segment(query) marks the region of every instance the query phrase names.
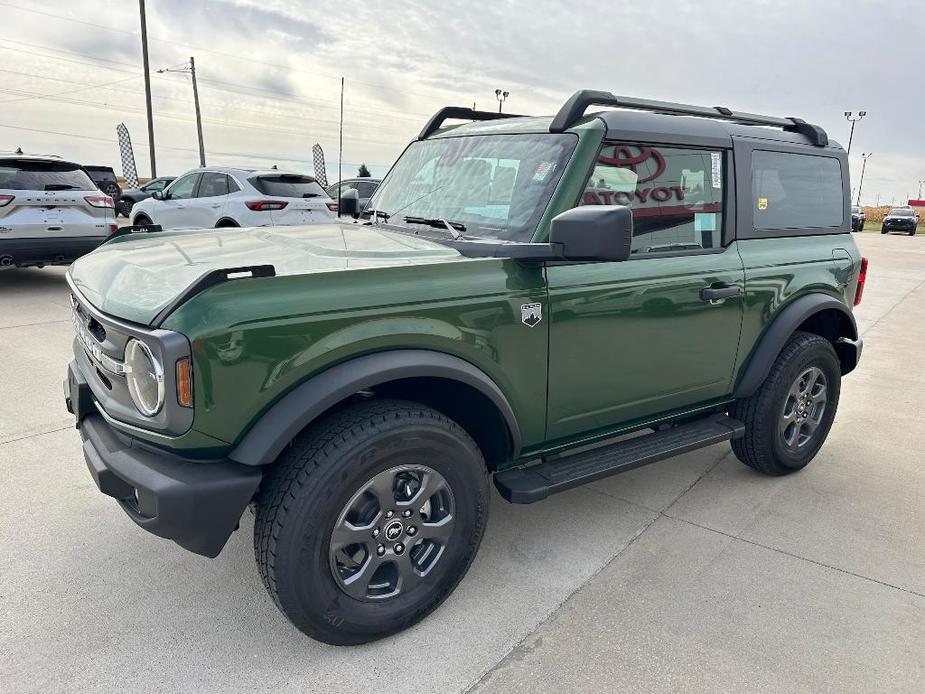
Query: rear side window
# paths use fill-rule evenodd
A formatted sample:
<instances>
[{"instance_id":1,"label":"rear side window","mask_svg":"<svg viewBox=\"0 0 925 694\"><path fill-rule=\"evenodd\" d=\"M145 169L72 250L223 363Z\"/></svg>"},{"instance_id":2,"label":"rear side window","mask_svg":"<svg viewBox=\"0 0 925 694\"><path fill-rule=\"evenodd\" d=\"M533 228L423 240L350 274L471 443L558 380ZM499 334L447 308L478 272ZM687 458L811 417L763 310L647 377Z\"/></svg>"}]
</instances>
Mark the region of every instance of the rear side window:
<instances>
[{"instance_id":1,"label":"rear side window","mask_svg":"<svg viewBox=\"0 0 925 694\"><path fill-rule=\"evenodd\" d=\"M720 247L722 243L723 215L724 156L721 150L694 149L622 143L605 143L583 194L582 203L586 205L624 205L632 209L634 227L631 253L636 254L664 252L691 251Z\"/></svg>"},{"instance_id":2,"label":"rear side window","mask_svg":"<svg viewBox=\"0 0 925 694\"><path fill-rule=\"evenodd\" d=\"M72 190L93 191L98 187L84 171L75 164L59 162L31 161L0 159L0 189L23 190Z\"/></svg>"},{"instance_id":3,"label":"rear side window","mask_svg":"<svg viewBox=\"0 0 925 694\"><path fill-rule=\"evenodd\" d=\"M272 196L293 198L314 197L326 195L324 189L310 176L286 174L268 175L257 176L249 179L252 185L261 193Z\"/></svg>"},{"instance_id":4,"label":"rear side window","mask_svg":"<svg viewBox=\"0 0 925 694\"><path fill-rule=\"evenodd\" d=\"M228 194L228 179L224 174L209 172L203 172L197 194L197 197L202 198L223 196Z\"/></svg>"},{"instance_id":5,"label":"rear side window","mask_svg":"<svg viewBox=\"0 0 925 694\"><path fill-rule=\"evenodd\" d=\"M760 230L838 228L843 224L845 204L843 190L841 164L838 159L823 156L764 151L753 151L752 156L752 202L754 214L754 228Z\"/></svg>"}]
</instances>

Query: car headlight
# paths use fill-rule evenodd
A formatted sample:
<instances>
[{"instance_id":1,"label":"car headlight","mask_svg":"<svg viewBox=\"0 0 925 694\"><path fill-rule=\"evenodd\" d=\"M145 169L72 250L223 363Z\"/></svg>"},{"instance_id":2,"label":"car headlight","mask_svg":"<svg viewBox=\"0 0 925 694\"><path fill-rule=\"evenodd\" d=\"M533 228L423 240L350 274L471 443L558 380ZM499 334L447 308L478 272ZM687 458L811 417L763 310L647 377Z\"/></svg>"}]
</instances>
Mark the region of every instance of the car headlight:
<instances>
[{"instance_id":1,"label":"car headlight","mask_svg":"<svg viewBox=\"0 0 925 694\"><path fill-rule=\"evenodd\" d=\"M131 397L136 407L142 414L151 417L159 412L164 403L165 394L164 373L162 366L147 345L136 339L132 339L126 344L125 357L126 383Z\"/></svg>"}]
</instances>

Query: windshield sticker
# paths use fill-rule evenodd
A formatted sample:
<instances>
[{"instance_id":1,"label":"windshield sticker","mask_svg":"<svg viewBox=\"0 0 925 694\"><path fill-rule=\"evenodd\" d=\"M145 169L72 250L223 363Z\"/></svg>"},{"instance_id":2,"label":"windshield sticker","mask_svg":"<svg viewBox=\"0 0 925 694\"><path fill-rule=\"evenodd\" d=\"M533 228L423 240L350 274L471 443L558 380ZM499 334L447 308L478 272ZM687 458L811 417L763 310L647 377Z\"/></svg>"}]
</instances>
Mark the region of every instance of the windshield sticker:
<instances>
[{"instance_id":1,"label":"windshield sticker","mask_svg":"<svg viewBox=\"0 0 925 694\"><path fill-rule=\"evenodd\" d=\"M712 232L716 231L716 219L717 215L713 213L694 213L694 228L695 232Z\"/></svg>"},{"instance_id":2,"label":"windshield sticker","mask_svg":"<svg viewBox=\"0 0 925 694\"><path fill-rule=\"evenodd\" d=\"M551 161L541 161L536 167L532 179L535 182L542 182L555 170L555 162Z\"/></svg>"},{"instance_id":3,"label":"windshield sticker","mask_svg":"<svg viewBox=\"0 0 925 694\"><path fill-rule=\"evenodd\" d=\"M721 189L722 185L721 157L721 153L717 152L711 152L711 159L712 187L715 189Z\"/></svg>"},{"instance_id":4,"label":"windshield sticker","mask_svg":"<svg viewBox=\"0 0 925 694\"><path fill-rule=\"evenodd\" d=\"M758 210L766 210L768 207L768 198L764 197L759 197L757 203Z\"/></svg>"}]
</instances>

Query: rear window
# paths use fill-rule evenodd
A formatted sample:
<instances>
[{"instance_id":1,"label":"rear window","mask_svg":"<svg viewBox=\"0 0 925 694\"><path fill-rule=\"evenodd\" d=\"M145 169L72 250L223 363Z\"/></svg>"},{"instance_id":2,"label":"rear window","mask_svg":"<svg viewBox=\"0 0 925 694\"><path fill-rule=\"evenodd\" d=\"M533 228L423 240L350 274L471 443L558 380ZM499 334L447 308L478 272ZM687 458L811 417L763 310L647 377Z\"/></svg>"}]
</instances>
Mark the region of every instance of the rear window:
<instances>
[{"instance_id":1,"label":"rear window","mask_svg":"<svg viewBox=\"0 0 925 694\"><path fill-rule=\"evenodd\" d=\"M309 176L285 174L278 175L267 175L257 176L249 179L252 185L258 190L266 195L295 198L326 196L324 189L317 183L315 179Z\"/></svg>"},{"instance_id":2,"label":"rear window","mask_svg":"<svg viewBox=\"0 0 925 694\"><path fill-rule=\"evenodd\" d=\"M5 159L0 159L0 189L23 190L73 190L94 191L96 186L87 174L75 164L60 162L28 161Z\"/></svg>"},{"instance_id":3,"label":"rear window","mask_svg":"<svg viewBox=\"0 0 925 694\"><path fill-rule=\"evenodd\" d=\"M838 159L824 156L762 151L754 151L752 155L752 184L754 220L754 228L761 230L838 228L843 224L845 204L843 193L841 165Z\"/></svg>"}]
</instances>

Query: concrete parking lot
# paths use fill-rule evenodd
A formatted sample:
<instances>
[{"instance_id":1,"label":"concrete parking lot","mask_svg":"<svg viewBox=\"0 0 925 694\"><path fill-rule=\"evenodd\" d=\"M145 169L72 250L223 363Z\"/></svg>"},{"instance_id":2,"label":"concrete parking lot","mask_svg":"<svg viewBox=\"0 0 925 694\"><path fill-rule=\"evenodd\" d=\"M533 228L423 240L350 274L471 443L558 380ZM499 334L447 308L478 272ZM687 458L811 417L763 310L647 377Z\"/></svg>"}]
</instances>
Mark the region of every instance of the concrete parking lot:
<instances>
[{"instance_id":1,"label":"concrete parking lot","mask_svg":"<svg viewBox=\"0 0 925 694\"><path fill-rule=\"evenodd\" d=\"M925 416L925 375L920 356L925 339L925 238L860 233L854 236L871 263L866 293L856 315L866 343L860 368L844 381L838 417L825 448L807 470L783 479L763 477L736 462L725 444L632 472L528 506L509 506L495 496L483 548L467 578L441 609L415 628L377 644L339 649L310 641L288 624L263 589L252 557L250 513L216 561L194 556L135 527L112 500L98 493L86 469L72 421L63 408L61 384L70 349L69 310L63 269L5 271L0 278L0 692L328 692L751 692L925 692Z\"/></svg>"}]
</instances>

